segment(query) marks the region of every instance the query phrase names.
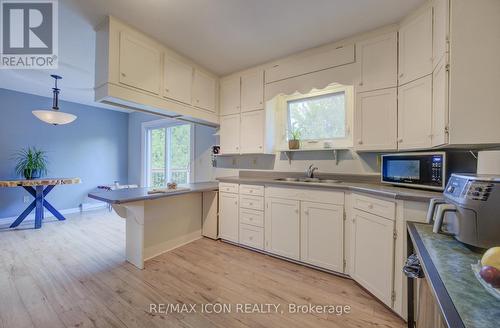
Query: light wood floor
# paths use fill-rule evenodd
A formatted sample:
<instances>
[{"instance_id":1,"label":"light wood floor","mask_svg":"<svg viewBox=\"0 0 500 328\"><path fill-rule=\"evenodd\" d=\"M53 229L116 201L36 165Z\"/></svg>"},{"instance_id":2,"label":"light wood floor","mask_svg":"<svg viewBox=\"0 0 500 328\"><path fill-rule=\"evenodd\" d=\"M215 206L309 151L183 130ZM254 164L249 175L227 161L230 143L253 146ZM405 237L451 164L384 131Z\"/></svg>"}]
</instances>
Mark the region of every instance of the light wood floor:
<instances>
[{"instance_id":1,"label":"light wood floor","mask_svg":"<svg viewBox=\"0 0 500 328\"><path fill-rule=\"evenodd\" d=\"M352 281L314 270L210 239L202 239L148 261L145 270L140 271L124 261L125 229L124 221L114 214L100 211L70 217L64 223L49 219L39 231L25 225L14 231L0 228L0 327L12 328L33 327L55 328L60 327L404 327L403 322ZM265 303L280 304L285 314L243 314L239 313L211 314L197 312L188 314L184 313L155 314L150 312L150 303L163 303L208 304L217 302L230 304L245 303ZM289 314L287 308L289 304L351 305L351 313L339 316L320 314Z\"/></svg>"}]
</instances>

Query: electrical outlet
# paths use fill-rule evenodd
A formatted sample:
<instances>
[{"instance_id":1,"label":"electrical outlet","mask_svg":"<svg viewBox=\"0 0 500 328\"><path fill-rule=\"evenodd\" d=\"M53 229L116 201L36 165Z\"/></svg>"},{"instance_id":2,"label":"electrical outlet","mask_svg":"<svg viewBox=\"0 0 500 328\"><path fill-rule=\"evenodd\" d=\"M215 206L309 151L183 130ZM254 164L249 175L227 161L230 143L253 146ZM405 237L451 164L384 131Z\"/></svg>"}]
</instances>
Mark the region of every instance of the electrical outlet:
<instances>
[{"instance_id":1,"label":"electrical outlet","mask_svg":"<svg viewBox=\"0 0 500 328\"><path fill-rule=\"evenodd\" d=\"M30 197L28 196L23 196L23 203L29 203L30 199Z\"/></svg>"},{"instance_id":2,"label":"electrical outlet","mask_svg":"<svg viewBox=\"0 0 500 328\"><path fill-rule=\"evenodd\" d=\"M257 158L253 158L253 165L256 166L257 164Z\"/></svg>"}]
</instances>

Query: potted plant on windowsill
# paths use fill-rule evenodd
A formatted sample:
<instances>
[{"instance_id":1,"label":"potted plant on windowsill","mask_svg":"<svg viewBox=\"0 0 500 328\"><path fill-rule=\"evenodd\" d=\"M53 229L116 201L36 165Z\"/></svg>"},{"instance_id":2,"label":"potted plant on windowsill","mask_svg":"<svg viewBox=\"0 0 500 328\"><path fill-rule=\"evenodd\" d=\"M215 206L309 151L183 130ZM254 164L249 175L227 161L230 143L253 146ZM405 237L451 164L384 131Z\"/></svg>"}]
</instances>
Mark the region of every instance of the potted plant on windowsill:
<instances>
[{"instance_id":1,"label":"potted plant on windowsill","mask_svg":"<svg viewBox=\"0 0 500 328\"><path fill-rule=\"evenodd\" d=\"M15 158L17 161L15 168L16 174L23 177L28 180L37 179L41 177L47 173L47 163L46 152L42 150L38 149L34 147L28 147L21 150L15 154Z\"/></svg>"},{"instance_id":2,"label":"potted plant on windowsill","mask_svg":"<svg viewBox=\"0 0 500 328\"><path fill-rule=\"evenodd\" d=\"M289 136L288 145L290 150L299 149L300 147L300 137L301 135L300 130L294 127L295 128L290 129Z\"/></svg>"}]
</instances>

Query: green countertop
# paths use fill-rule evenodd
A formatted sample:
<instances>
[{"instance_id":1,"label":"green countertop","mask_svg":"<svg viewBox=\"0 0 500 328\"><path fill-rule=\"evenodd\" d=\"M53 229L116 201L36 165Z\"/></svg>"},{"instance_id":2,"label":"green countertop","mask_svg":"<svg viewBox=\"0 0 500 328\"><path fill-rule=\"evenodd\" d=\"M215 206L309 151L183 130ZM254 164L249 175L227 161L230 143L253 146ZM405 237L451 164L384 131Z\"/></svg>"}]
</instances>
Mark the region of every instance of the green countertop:
<instances>
[{"instance_id":1,"label":"green countertop","mask_svg":"<svg viewBox=\"0 0 500 328\"><path fill-rule=\"evenodd\" d=\"M480 260L481 254L472 251L452 237L441 234L436 234L432 232L432 226L427 224L413 223L408 223L414 227L439 275L440 278L449 296L465 327L483 328L494 327L500 327L500 301L486 291L476 278L471 268L471 264L476 263ZM426 259L421 258L422 264L425 266ZM417 249L421 255L421 250ZM417 248L414 241L415 248Z\"/></svg>"}]
</instances>

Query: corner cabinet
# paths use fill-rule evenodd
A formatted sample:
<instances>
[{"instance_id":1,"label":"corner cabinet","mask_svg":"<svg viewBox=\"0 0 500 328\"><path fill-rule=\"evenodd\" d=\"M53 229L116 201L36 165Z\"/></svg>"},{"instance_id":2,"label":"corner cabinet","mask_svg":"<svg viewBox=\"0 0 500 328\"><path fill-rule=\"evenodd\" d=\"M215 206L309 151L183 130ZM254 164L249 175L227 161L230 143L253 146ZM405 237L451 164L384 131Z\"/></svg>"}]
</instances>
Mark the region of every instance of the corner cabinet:
<instances>
[{"instance_id":1,"label":"corner cabinet","mask_svg":"<svg viewBox=\"0 0 500 328\"><path fill-rule=\"evenodd\" d=\"M340 205L325 204L310 202L301 202L301 236L300 241L301 247L300 258L303 262L338 272L343 272L344 240L344 207Z\"/></svg>"},{"instance_id":2,"label":"corner cabinet","mask_svg":"<svg viewBox=\"0 0 500 328\"><path fill-rule=\"evenodd\" d=\"M143 41L129 33L123 31L120 32L119 61L119 82L126 85L157 95L160 95L161 50Z\"/></svg>"},{"instance_id":3,"label":"corner cabinet","mask_svg":"<svg viewBox=\"0 0 500 328\"><path fill-rule=\"evenodd\" d=\"M293 200L274 198L267 198L265 212L265 250L271 253L295 260L300 260L300 222L299 201Z\"/></svg>"},{"instance_id":4,"label":"corner cabinet","mask_svg":"<svg viewBox=\"0 0 500 328\"><path fill-rule=\"evenodd\" d=\"M217 99L218 85L218 80L217 76L153 39L114 17L108 16L105 22L98 26L96 30L95 101L127 110L143 111L173 118L180 118L185 121L215 126L219 123L217 111L218 103Z\"/></svg>"},{"instance_id":5,"label":"corner cabinet","mask_svg":"<svg viewBox=\"0 0 500 328\"><path fill-rule=\"evenodd\" d=\"M386 151L397 150L397 88L390 88L381 90L359 93L356 96L355 127L355 151Z\"/></svg>"}]
</instances>

